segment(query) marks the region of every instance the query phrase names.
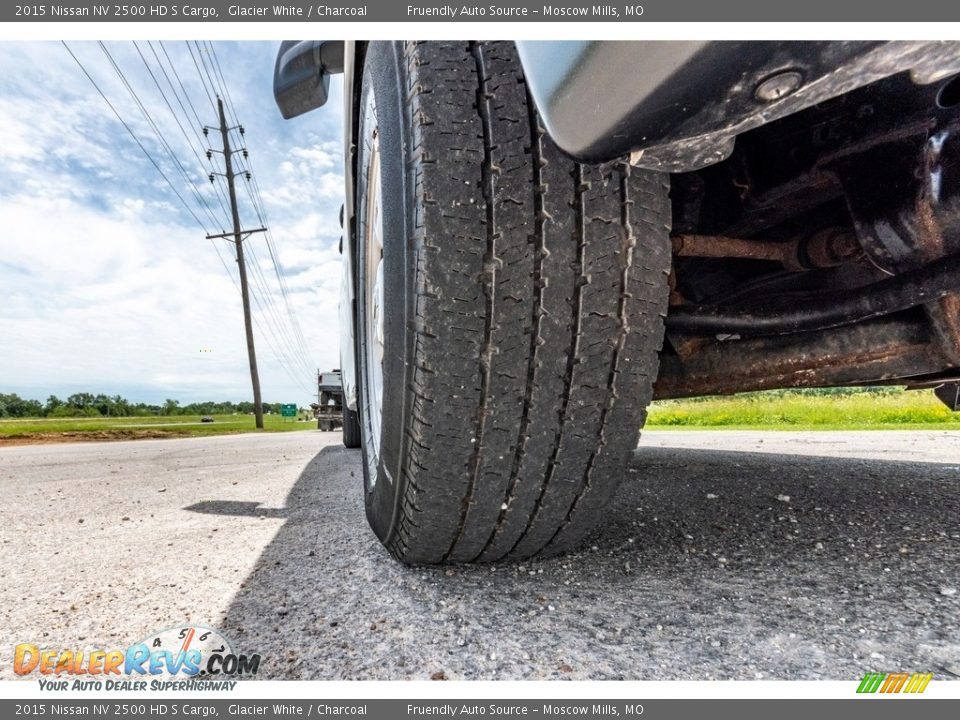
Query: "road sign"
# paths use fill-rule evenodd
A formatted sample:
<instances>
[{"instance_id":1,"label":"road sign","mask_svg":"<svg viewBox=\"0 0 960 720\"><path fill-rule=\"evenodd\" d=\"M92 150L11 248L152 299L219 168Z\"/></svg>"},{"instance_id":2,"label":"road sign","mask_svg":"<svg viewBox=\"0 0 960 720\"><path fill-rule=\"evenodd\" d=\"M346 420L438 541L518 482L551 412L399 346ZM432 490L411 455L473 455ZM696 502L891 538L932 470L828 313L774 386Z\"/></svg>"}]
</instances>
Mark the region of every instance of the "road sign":
<instances>
[{"instance_id":1,"label":"road sign","mask_svg":"<svg viewBox=\"0 0 960 720\"><path fill-rule=\"evenodd\" d=\"M280 408L282 417L296 417L297 411L297 404L281 404Z\"/></svg>"}]
</instances>

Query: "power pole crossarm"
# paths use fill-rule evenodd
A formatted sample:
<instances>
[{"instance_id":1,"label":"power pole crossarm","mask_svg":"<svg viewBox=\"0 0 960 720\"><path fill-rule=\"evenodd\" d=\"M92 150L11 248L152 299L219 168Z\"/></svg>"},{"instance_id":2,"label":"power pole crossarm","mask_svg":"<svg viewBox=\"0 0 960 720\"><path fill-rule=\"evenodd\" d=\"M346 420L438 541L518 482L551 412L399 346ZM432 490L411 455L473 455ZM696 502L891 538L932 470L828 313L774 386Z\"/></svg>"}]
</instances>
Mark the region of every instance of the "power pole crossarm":
<instances>
[{"instance_id":1,"label":"power pole crossarm","mask_svg":"<svg viewBox=\"0 0 960 720\"><path fill-rule=\"evenodd\" d=\"M220 129L222 137L224 162L233 222L233 230L240 281L249 363L253 392L256 427L260 430L264 428L262 402L255 349L247 279L243 248L244 234L266 230L262 228L245 233L241 228L236 193L229 133L222 99L218 98Z\"/></svg>"},{"instance_id":2,"label":"power pole crossarm","mask_svg":"<svg viewBox=\"0 0 960 720\"><path fill-rule=\"evenodd\" d=\"M235 237L235 232L233 231L206 235L206 239L233 238ZM259 228L255 229L243 230L244 239L255 233L266 232L267 228Z\"/></svg>"}]
</instances>

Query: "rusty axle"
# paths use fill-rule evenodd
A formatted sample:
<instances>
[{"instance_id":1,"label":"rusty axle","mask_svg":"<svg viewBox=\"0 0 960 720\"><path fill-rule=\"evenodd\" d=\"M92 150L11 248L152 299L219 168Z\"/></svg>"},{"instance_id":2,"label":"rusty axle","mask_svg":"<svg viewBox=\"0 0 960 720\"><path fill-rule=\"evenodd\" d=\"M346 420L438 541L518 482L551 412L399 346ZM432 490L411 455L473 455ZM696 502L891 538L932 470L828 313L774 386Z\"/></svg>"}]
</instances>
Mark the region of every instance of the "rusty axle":
<instances>
[{"instance_id":1,"label":"rusty axle","mask_svg":"<svg viewBox=\"0 0 960 720\"><path fill-rule=\"evenodd\" d=\"M830 228L808 235L801 236L787 241L772 241L692 234L680 234L672 237L673 255L683 257L738 258L779 262L787 269L795 271L832 267L861 256L862 251L855 235L841 228Z\"/></svg>"}]
</instances>

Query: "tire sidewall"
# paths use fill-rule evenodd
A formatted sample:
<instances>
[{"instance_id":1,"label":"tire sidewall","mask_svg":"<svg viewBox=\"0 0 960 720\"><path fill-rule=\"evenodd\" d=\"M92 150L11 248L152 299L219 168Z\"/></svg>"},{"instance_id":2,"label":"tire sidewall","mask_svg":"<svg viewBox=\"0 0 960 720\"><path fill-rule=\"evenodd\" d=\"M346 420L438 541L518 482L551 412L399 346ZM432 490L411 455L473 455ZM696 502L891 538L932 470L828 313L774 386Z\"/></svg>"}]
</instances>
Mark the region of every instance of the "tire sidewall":
<instances>
[{"instance_id":1,"label":"tire sidewall","mask_svg":"<svg viewBox=\"0 0 960 720\"><path fill-rule=\"evenodd\" d=\"M403 101L400 67L402 44L393 42L374 42L369 45L362 75L357 166L357 328L359 412L364 460L365 507L369 523L382 543L388 544L394 530L400 499L403 495L405 478L402 472L405 431L409 409L408 387L413 358L410 298L411 253L407 247L407 238L412 236L412 204L406 177L407 114ZM369 317L365 296L366 268L365 246L367 207L368 164L374 128L379 142L382 204L383 240L384 346L381 445L376 469L371 467L368 443L371 436L366 401L366 324Z\"/></svg>"}]
</instances>

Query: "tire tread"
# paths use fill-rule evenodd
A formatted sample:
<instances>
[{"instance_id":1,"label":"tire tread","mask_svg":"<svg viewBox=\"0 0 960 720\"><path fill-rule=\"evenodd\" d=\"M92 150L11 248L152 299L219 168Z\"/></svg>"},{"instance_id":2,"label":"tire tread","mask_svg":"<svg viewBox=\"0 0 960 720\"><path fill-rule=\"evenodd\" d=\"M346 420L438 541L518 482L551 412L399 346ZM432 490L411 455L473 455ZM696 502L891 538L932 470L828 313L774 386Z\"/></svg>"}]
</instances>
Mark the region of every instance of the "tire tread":
<instances>
[{"instance_id":1,"label":"tire tread","mask_svg":"<svg viewBox=\"0 0 960 720\"><path fill-rule=\"evenodd\" d=\"M413 197L414 219L408 245L415 259L414 360L408 391L412 398L397 522L385 544L396 557L407 563L490 561L566 551L591 530L617 485L636 443L657 370L657 354L662 342L670 258L668 238L669 206L664 178L619 162L598 166L581 165L561 154L547 135L529 98L512 43L408 43L403 46L400 74L407 100L407 172Z\"/></svg>"}]
</instances>

